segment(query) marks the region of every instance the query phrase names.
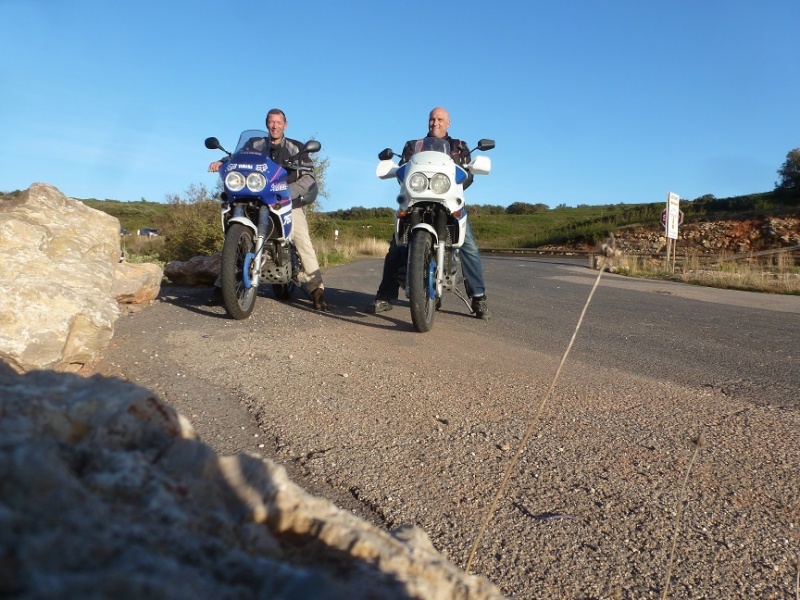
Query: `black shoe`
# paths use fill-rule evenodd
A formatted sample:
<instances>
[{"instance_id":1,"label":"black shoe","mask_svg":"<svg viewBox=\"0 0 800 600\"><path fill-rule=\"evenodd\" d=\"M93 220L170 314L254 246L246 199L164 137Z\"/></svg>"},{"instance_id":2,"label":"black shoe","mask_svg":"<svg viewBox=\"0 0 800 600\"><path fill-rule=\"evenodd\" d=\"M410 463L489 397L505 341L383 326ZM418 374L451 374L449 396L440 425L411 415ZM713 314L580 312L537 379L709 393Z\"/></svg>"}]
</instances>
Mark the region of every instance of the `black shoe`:
<instances>
[{"instance_id":1,"label":"black shoe","mask_svg":"<svg viewBox=\"0 0 800 600\"><path fill-rule=\"evenodd\" d=\"M392 305L389 300L381 297L376 297L370 305L366 308L366 312L374 314L391 310L392 309Z\"/></svg>"},{"instance_id":2,"label":"black shoe","mask_svg":"<svg viewBox=\"0 0 800 600\"><path fill-rule=\"evenodd\" d=\"M471 304L472 310L476 317L483 320L489 320L490 316L487 300L485 295L473 297Z\"/></svg>"},{"instance_id":3,"label":"black shoe","mask_svg":"<svg viewBox=\"0 0 800 600\"><path fill-rule=\"evenodd\" d=\"M223 296L221 288L215 286L211 294L204 304L207 306L221 306L223 303Z\"/></svg>"},{"instance_id":4,"label":"black shoe","mask_svg":"<svg viewBox=\"0 0 800 600\"><path fill-rule=\"evenodd\" d=\"M323 288L317 288L311 292L311 296L313 304L315 310L323 312L327 312L328 308L326 303L324 299L324 292Z\"/></svg>"}]
</instances>

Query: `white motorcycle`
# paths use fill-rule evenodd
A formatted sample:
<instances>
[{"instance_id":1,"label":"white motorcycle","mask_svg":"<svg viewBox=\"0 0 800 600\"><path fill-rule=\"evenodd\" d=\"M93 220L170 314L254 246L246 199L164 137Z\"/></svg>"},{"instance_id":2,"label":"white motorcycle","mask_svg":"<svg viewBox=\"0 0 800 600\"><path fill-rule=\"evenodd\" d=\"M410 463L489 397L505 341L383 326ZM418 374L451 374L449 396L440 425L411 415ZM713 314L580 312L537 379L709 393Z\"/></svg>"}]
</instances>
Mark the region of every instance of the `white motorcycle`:
<instances>
[{"instance_id":1,"label":"white motorcycle","mask_svg":"<svg viewBox=\"0 0 800 600\"><path fill-rule=\"evenodd\" d=\"M395 240L398 246L408 246L408 258L405 281L405 293L409 300L413 325L418 332L427 332L432 328L435 311L440 306L443 291L454 291L469 307L469 302L457 286L464 279L460 272L459 248L464 244L467 222L463 185L469 174L479 175L490 174L491 160L484 156L476 157L464 168L456 164L450 156L450 144L446 139L427 137L414 142L414 152L409 161L401 165L391 160L396 155L389 147L380 153L376 176L381 179L397 179L401 186L396 215ZM494 140L483 139L478 142L477 150L486 151L495 147Z\"/></svg>"}]
</instances>

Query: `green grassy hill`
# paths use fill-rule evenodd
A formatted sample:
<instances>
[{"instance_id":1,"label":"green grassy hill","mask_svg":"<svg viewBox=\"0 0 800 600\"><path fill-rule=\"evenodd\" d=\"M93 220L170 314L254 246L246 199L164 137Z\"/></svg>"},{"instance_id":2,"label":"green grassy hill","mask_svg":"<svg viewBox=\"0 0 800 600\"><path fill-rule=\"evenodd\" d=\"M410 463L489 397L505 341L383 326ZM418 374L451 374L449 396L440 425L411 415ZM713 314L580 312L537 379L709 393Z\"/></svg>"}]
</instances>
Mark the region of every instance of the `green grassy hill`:
<instances>
[{"instance_id":1,"label":"green grassy hill","mask_svg":"<svg viewBox=\"0 0 800 600\"><path fill-rule=\"evenodd\" d=\"M159 220L167 215L169 205L150 201L126 202L114 200L104 200L88 199L83 201L86 205L116 217L120 220L120 227L134 233L140 229L151 227L156 228Z\"/></svg>"}]
</instances>

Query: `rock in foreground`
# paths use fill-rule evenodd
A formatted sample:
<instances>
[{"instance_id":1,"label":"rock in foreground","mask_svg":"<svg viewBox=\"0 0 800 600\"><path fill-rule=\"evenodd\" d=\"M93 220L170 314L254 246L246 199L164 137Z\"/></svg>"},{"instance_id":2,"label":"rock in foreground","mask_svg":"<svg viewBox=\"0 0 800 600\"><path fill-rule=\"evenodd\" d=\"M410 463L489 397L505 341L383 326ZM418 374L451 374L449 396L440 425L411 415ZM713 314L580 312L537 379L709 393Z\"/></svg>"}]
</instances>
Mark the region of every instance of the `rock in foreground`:
<instances>
[{"instance_id":1,"label":"rock in foreground","mask_svg":"<svg viewBox=\"0 0 800 600\"><path fill-rule=\"evenodd\" d=\"M436 553L420 529L384 532L325 501L308 495L288 479L283 467L251 455L220 456L197 438L190 423L148 390L118 379L39 371L20 375L0 362L0 532L0 596L26 598L279 598L294 599L337 598L501 598L499 591L482 577L467 575Z\"/></svg>"}]
</instances>

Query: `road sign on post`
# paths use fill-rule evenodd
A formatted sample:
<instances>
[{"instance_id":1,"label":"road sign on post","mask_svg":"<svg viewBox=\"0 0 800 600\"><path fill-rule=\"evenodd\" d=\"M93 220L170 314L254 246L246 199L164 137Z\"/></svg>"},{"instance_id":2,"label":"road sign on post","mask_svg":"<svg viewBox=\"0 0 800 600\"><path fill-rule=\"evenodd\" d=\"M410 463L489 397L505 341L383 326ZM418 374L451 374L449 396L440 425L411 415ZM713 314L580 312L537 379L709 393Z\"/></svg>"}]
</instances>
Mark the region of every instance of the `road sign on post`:
<instances>
[{"instance_id":1,"label":"road sign on post","mask_svg":"<svg viewBox=\"0 0 800 600\"><path fill-rule=\"evenodd\" d=\"M674 240L678 239L678 228L680 217L679 202L681 197L671 192L668 194L666 211L667 211L665 224L667 237Z\"/></svg>"},{"instance_id":2,"label":"road sign on post","mask_svg":"<svg viewBox=\"0 0 800 600\"><path fill-rule=\"evenodd\" d=\"M672 271L674 274L675 264L675 248L678 235L678 226L682 221L682 213L679 209L679 201L680 199L678 195L670 192L667 197L667 205L662 214L661 220L665 227L667 239L666 266L669 266L670 252L673 256Z\"/></svg>"}]
</instances>

